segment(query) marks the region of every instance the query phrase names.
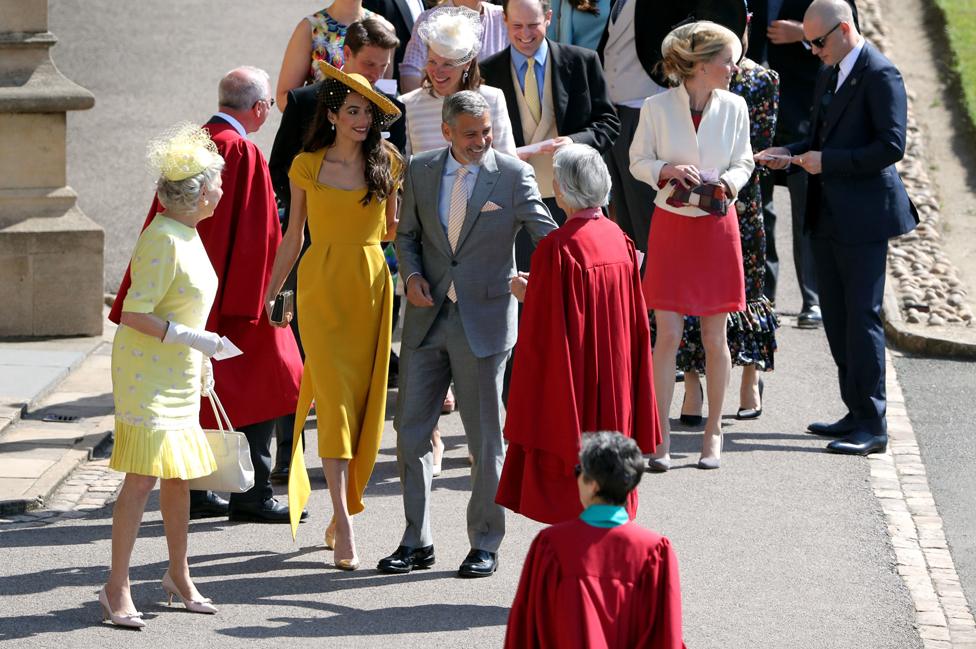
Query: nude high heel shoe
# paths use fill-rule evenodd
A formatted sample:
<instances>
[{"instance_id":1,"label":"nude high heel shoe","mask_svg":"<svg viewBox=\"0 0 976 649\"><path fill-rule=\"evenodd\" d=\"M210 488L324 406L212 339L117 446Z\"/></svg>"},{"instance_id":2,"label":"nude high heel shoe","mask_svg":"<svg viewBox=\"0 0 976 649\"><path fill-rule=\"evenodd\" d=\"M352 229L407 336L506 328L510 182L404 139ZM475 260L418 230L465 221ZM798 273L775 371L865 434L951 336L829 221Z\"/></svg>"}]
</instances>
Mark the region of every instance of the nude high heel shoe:
<instances>
[{"instance_id":1,"label":"nude high heel shoe","mask_svg":"<svg viewBox=\"0 0 976 649\"><path fill-rule=\"evenodd\" d=\"M186 609L194 613L213 614L217 613L217 608L212 605L212 600L208 598L197 600L184 599L167 571L162 579L162 587L168 598L167 606L172 606L172 602L174 597L178 598L183 604Z\"/></svg>"},{"instance_id":2,"label":"nude high heel shoe","mask_svg":"<svg viewBox=\"0 0 976 649\"><path fill-rule=\"evenodd\" d=\"M142 612L126 615L118 615L112 612L107 597L104 585L98 593L98 600L102 610L103 616L103 620L110 620L113 625L127 628L140 629L144 628L147 624L141 619Z\"/></svg>"},{"instance_id":3,"label":"nude high heel shoe","mask_svg":"<svg viewBox=\"0 0 976 649\"><path fill-rule=\"evenodd\" d=\"M330 521L330 522L325 532L325 536L324 541L326 549L330 550L334 550L336 541L336 524L334 516Z\"/></svg>"},{"instance_id":4,"label":"nude high heel shoe","mask_svg":"<svg viewBox=\"0 0 976 649\"><path fill-rule=\"evenodd\" d=\"M721 460L720 458L724 436L720 431L717 435L705 432L703 442L703 452L701 457L698 462L698 468L705 470L719 469ZM715 447L714 440L717 436L718 442L716 451L712 457L705 457L704 452L708 447L709 451Z\"/></svg>"}]
</instances>

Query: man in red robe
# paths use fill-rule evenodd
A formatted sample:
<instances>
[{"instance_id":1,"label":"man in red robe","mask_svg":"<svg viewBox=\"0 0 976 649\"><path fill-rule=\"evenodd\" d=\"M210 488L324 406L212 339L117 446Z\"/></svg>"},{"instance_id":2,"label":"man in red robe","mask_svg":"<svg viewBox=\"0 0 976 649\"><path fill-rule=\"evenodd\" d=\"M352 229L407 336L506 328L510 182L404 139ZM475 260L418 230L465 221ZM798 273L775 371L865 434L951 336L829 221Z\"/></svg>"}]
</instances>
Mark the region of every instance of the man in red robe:
<instances>
[{"instance_id":1,"label":"man in red robe","mask_svg":"<svg viewBox=\"0 0 976 649\"><path fill-rule=\"evenodd\" d=\"M506 649L531 649L547 647L563 649L684 649L682 634L681 594L677 558L669 540L630 521L623 504L638 485L644 470L644 461L634 441L617 433L604 432L585 436L577 470L575 494L584 509L578 518L552 526L539 533L529 549L509 617L505 643Z\"/></svg>"},{"instance_id":2,"label":"man in red robe","mask_svg":"<svg viewBox=\"0 0 976 649\"><path fill-rule=\"evenodd\" d=\"M269 477L271 468L271 438L277 422L291 430L302 372L302 361L291 329L272 327L265 316L264 296L281 233L269 169L261 150L246 137L262 127L274 103L266 71L244 66L228 73L219 84L219 112L205 125L226 163L222 175L224 195L212 217L199 224L197 230L220 282L206 328L228 338L243 351L243 355L213 363L214 380L222 402L235 429L247 435L255 471L255 486L244 494L232 494L230 503L209 492L191 492L191 516L195 518L229 512L231 519L275 523L289 523L288 507L274 499ZM130 278L127 270L109 318L118 324ZM203 428L217 428L211 407L204 405L199 416ZM145 225L163 208L155 199Z\"/></svg>"},{"instance_id":3,"label":"man in red robe","mask_svg":"<svg viewBox=\"0 0 976 649\"><path fill-rule=\"evenodd\" d=\"M509 445L495 502L540 522L555 523L575 518L581 511L573 472L578 456L582 432L614 429L633 439L649 455L662 440L655 407L648 317L641 289L638 260L633 242L600 212L611 185L604 161L595 150L579 143L563 146L553 160L557 202L569 216L565 224L541 241L533 254L513 366L504 435ZM636 513L637 494L633 491L626 506L632 518ZM524 278L515 278L512 285L517 297Z\"/></svg>"}]
</instances>

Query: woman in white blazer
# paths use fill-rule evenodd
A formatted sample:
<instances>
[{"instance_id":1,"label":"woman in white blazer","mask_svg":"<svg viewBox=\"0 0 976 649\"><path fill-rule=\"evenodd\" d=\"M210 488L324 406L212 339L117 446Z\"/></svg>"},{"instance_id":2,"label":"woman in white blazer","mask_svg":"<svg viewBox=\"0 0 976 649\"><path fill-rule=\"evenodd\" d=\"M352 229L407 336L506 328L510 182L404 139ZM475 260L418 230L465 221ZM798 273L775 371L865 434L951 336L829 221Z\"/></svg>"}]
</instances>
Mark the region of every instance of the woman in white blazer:
<instances>
[{"instance_id":1,"label":"woman in white blazer","mask_svg":"<svg viewBox=\"0 0 976 649\"><path fill-rule=\"evenodd\" d=\"M755 168L749 138L748 112L744 99L727 91L742 54L741 40L733 32L712 22L701 21L677 27L662 42L663 70L676 87L647 99L642 106L639 123L630 149L631 171L634 177L658 189L649 237L643 289L648 308L654 311L657 335L653 351L657 404L664 440L650 460L650 470L665 471L670 468L670 440L669 413L674 387L676 353L681 340L685 315L700 316L705 353L708 409L699 468L719 468L722 443L721 418L723 402L732 367L726 337L727 314L745 309L744 279L735 198ZM727 200L727 208L718 216L687 202L679 202L674 194L681 187L696 186L705 183L717 183L716 192Z\"/></svg>"}]
</instances>

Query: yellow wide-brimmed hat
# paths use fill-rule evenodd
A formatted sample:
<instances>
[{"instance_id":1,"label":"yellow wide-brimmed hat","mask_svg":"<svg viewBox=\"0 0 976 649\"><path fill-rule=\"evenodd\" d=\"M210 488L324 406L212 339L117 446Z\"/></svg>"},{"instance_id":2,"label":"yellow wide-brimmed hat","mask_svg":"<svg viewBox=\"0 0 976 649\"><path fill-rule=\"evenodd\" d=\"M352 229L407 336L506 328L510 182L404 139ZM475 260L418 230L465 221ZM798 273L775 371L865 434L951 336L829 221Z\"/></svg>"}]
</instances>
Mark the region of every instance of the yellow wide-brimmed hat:
<instances>
[{"instance_id":1,"label":"yellow wide-brimmed hat","mask_svg":"<svg viewBox=\"0 0 976 649\"><path fill-rule=\"evenodd\" d=\"M397 106L387 97L375 90L365 77L357 73L347 73L324 61L319 61L318 66L327 79L338 81L351 91L361 95L373 104L379 110L373 115L384 129L401 117L401 113ZM326 87L322 91L327 93L332 92Z\"/></svg>"}]
</instances>

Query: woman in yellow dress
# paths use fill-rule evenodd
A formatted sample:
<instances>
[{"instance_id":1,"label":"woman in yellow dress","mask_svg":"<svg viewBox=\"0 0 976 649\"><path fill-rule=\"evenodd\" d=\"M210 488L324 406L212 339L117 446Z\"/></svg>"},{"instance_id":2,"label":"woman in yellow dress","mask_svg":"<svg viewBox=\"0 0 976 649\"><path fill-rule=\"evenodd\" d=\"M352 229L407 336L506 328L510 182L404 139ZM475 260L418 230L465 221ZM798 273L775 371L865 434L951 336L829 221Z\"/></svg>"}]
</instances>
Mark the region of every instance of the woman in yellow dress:
<instances>
[{"instance_id":1,"label":"woman in yellow dress","mask_svg":"<svg viewBox=\"0 0 976 649\"><path fill-rule=\"evenodd\" d=\"M139 236L131 261L131 287L126 297L112 352L112 374L115 409L114 447L109 467L127 474L113 511L111 574L98 595L104 618L119 626L141 628L146 625L132 602L128 577L131 556L148 496L160 478L160 506L169 553L169 565L161 584L171 600L175 596L192 612L215 613L216 608L198 592L190 577L187 558L189 507L188 480L211 474L217 466L199 422L201 390L213 386L209 358L222 348L219 335L203 330L216 293L218 280L195 228L198 223L212 215L221 196L221 172L225 164L206 131L188 123L150 144L150 164L158 171L157 196L164 209Z\"/></svg>"},{"instance_id":2,"label":"woman in yellow dress","mask_svg":"<svg viewBox=\"0 0 976 649\"><path fill-rule=\"evenodd\" d=\"M335 567L351 571L359 566L350 516L364 510L362 498L378 452L385 419L393 291L381 244L395 235L398 190L403 163L395 148L382 139L382 131L400 116L393 102L375 91L364 77L321 64L325 77L319 94L316 118L290 171L293 222L282 240L273 269L267 301L270 305L301 251L307 220L312 243L299 264L297 302L303 316L299 325L306 356L297 412L289 493L293 535L310 490L300 434L312 402L316 404L319 452L335 512L325 534L325 546L335 550Z\"/></svg>"}]
</instances>

